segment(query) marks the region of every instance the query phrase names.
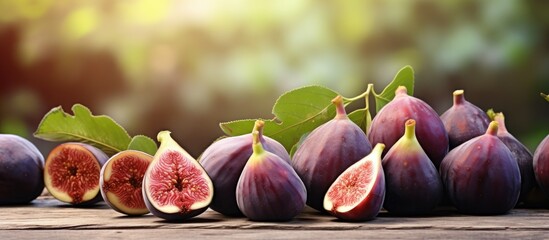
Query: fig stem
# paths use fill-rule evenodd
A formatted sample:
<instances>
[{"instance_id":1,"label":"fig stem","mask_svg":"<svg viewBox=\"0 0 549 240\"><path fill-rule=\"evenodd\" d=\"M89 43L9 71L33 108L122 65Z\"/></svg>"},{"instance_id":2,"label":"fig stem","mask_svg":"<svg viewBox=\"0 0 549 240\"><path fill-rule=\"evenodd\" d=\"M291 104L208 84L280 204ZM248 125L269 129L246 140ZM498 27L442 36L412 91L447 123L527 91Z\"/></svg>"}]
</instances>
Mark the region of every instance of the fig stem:
<instances>
[{"instance_id":1,"label":"fig stem","mask_svg":"<svg viewBox=\"0 0 549 240\"><path fill-rule=\"evenodd\" d=\"M465 102L464 91L465 90L455 90L453 93L453 104L456 105L463 104Z\"/></svg>"},{"instance_id":2,"label":"fig stem","mask_svg":"<svg viewBox=\"0 0 549 240\"><path fill-rule=\"evenodd\" d=\"M489 125L487 130L486 133L487 134L491 135L496 136L498 131L498 125L499 125L497 121L491 121Z\"/></svg>"},{"instance_id":3,"label":"fig stem","mask_svg":"<svg viewBox=\"0 0 549 240\"><path fill-rule=\"evenodd\" d=\"M261 134L259 131L254 131L252 132L253 140L253 152L255 155L259 155L263 153L265 151L260 140Z\"/></svg>"},{"instance_id":4,"label":"fig stem","mask_svg":"<svg viewBox=\"0 0 549 240\"><path fill-rule=\"evenodd\" d=\"M540 96L544 98L545 100L549 101L549 95L543 94L545 93L540 93Z\"/></svg>"},{"instance_id":5,"label":"fig stem","mask_svg":"<svg viewBox=\"0 0 549 240\"><path fill-rule=\"evenodd\" d=\"M395 96L397 95L406 94L407 96L407 90L406 86L400 85L402 86L398 86L398 87L395 91Z\"/></svg>"},{"instance_id":6,"label":"fig stem","mask_svg":"<svg viewBox=\"0 0 549 240\"><path fill-rule=\"evenodd\" d=\"M381 159L382 154L384 149L385 149L385 145L382 143L377 143L372 151L369 155L375 156L377 158Z\"/></svg>"},{"instance_id":7,"label":"fig stem","mask_svg":"<svg viewBox=\"0 0 549 240\"><path fill-rule=\"evenodd\" d=\"M405 131L404 135L406 139L412 140L416 138L415 131L416 122L414 119L410 119L405 122Z\"/></svg>"},{"instance_id":8,"label":"fig stem","mask_svg":"<svg viewBox=\"0 0 549 240\"><path fill-rule=\"evenodd\" d=\"M157 136L157 140L160 142L162 142L168 139L171 139L170 135L171 133L170 131L166 130L159 132Z\"/></svg>"},{"instance_id":9,"label":"fig stem","mask_svg":"<svg viewBox=\"0 0 549 240\"><path fill-rule=\"evenodd\" d=\"M501 132L507 132L507 130L505 124L505 118L503 113L501 112L495 114L493 120L497 121L498 125L498 131Z\"/></svg>"},{"instance_id":10,"label":"fig stem","mask_svg":"<svg viewBox=\"0 0 549 240\"><path fill-rule=\"evenodd\" d=\"M332 101L332 102L336 107L336 118L340 119L347 118L347 114L346 113L344 104L343 99L341 95L337 95Z\"/></svg>"},{"instance_id":11,"label":"fig stem","mask_svg":"<svg viewBox=\"0 0 549 240\"><path fill-rule=\"evenodd\" d=\"M256 120L252 132L256 131L259 132L259 133L260 139L262 135L263 137L263 131L265 123L263 120Z\"/></svg>"}]
</instances>

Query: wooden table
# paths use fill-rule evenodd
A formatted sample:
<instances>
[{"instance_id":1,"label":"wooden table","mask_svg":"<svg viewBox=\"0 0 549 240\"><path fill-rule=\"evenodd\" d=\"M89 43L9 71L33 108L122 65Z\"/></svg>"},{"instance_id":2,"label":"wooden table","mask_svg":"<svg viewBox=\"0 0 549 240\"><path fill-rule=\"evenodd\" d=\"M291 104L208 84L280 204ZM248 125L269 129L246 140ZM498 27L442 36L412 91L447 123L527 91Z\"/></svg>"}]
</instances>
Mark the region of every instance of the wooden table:
<instances>
[{"instance_id":1,"label":"wooden table","mask_svg":"<svg viewBox=\"0 0 549 240\"><path fill-rule=\"evenodd\" d=\"M290 222L275 223L252 222L242 218L228 218L210 210L194 218L181 223L167 222L150 214L139 217L128 217L116 212L103 203L90 208L75 208L51 198L42 196L29 205L21 206L2 206L0 221L0 239L84 239L156 239L160 238L175 239L194 239L198 238L213 239L229 238L234 239L304 239L399 238L475 238L549 238L549 209L514 209L508 215L494 216L470 216L458 214L454 209L438 209L432 216L422 217L394 217L383 212L373 221L357 223L341 222L330 216L320 214L308 209Z\"/></svg>"}]
</instances>

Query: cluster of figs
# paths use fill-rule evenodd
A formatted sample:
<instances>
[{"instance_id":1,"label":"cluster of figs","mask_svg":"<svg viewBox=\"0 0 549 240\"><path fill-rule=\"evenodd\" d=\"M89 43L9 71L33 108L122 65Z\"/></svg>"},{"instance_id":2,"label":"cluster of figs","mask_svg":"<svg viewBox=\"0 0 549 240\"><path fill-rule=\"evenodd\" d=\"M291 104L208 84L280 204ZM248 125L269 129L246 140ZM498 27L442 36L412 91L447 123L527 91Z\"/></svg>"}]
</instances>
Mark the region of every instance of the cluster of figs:
<instances>
[{"instance_id":1,"label":"cluster of figs","mask_svg":"<svg viewBox=\"0 0 549 240\"><path fill-rule=\"evenodd\" d=\"M223 138L210 145L197 160L190 155L165 130L158 134L159 148L154 156L139 151L129 150L120 152L110 157L96 148L84 143L63 143L52 150L45 160L33 144L23 138L7 134L0 135L0 204L24 204L33 200L46 188L58 200L78 206L90 205L103 200L116 211L129 215L141 215L149 213L169 221L180 221L199 215L209 207L225 216L238 217L244 216L253 221L289 221L303 211L305 205L347 221L363 221L375 218L383 207L390 214L410 216L425 215L441 204L451 204L464 214L483 215L504 214L520 203L526 203L538 188L549 195L549 134L539 145L534 155L506 130L503 113L487 113L465 99L463 89L453 92L453 106L440 116L425 102L407 94L407 89L402 86L395 91L395 98L378 112L366 133L348 118L342 97L338 96L332 100L336 110L336 116L307 135L291 158L283 146L275 140L263 135L264 122L258 119L250 134Z\"/></svg>"}]
</instances>

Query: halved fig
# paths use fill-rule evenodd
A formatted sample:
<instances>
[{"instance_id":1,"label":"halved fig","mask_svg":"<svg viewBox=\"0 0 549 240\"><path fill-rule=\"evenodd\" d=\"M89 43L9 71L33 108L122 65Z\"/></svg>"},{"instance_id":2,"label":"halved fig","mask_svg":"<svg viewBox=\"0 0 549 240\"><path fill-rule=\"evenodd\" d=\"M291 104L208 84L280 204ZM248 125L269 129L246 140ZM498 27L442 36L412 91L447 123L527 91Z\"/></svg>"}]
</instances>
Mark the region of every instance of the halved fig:
<instances>
[{"instance_id":1,"label":"halved fig","mask_svg":"<svg viewBox=\"0 0 549 240\"><path fill-rule=\"evenodd\" d=\"M101 168L108 159L108 156L100 150L87 144L81 143L64 143L53 149L48 156L45 163L44 174L44 181L46 187L53 197L61 201L75 205L90 205L98 202L102 200L100 192L99 181Z\"/></svg>"},{"instance_id":2,"label":"halved fig","mask_svg":"<svg viewBox=\"0 0 549 240\"><path fill-rule=\"evenodd\" d=\"M378 214L382 207L385 195L385 177L382 167L381 156L385 147L385 144L377 143L371 153L351 166L342 173L329 188L324 199L323 204L324 208L331 214L343 220L352 221L364 221L374 219Z\"/></svg>"},{"instance_id":3,"label":"halved fig","mask_svg":"<svg viewBox=\"0 0 549 240\"><path fill-rule=\"evenodd\" d=\"M145 205L143 197L142 184L144 175L153 157L146 153L140 151L130 150L126 150L116 154L109 159L101 169L100 178L100 186L101 194L106 203L113 209L121 213L129 215L142 215L150 212Z\"/></svg>"},{"instance_id":4,"label":"halved fig","mask_svg":"<svg viewBox=\"0 0 549 240\"><path fill-rule=\"evenodd\" d=\"M148 168L144 176L143 183L143 193L146 206L153 215L167 220L174 221L184 220L198 215L205 211L211 203L214 191L212 182L203 167L176 142L171 137L169 131L163 131L158 134L158 139L160 146Z\"/></svg>"}]
</instances>

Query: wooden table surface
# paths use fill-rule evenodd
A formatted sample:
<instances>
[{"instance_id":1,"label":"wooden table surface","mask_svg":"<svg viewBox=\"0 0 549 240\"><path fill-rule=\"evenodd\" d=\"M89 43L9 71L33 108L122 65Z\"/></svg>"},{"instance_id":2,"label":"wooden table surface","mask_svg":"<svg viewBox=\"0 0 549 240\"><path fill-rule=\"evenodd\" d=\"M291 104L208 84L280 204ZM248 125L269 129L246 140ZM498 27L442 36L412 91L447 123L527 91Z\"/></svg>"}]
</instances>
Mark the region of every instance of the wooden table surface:
<instances>
[{"instance_id":1,"label":"wooden table surface","mask_svg":"<svg viewBox=\"0 0 549 240\"><path fill-rule=\"evenodd\" d=\"M497 216L472 216L462 215L451 209L436 210L432 216L418 217L395 217L383 212L373 221L354 223L338 221L334 217L320 214L308 209L290 222L274 223L254 222L241 218L228 218L210 210L196 217L181 223L167 222L150 214L138 217L128 217L116 212L103 203L90 208L75 208L46 196L42 196L29 205L21 206L1 206L0 229L0 239L75 239L79 238L92 239L157 239L162 238L175 239L195 239L199 238L212 239L228 238L233 239L305 239L400 238L453 238L457 239L470 238L476 239L483 238L549 238L549 209L514 209L509 214Z\"/></svg>"}]
</instances>

